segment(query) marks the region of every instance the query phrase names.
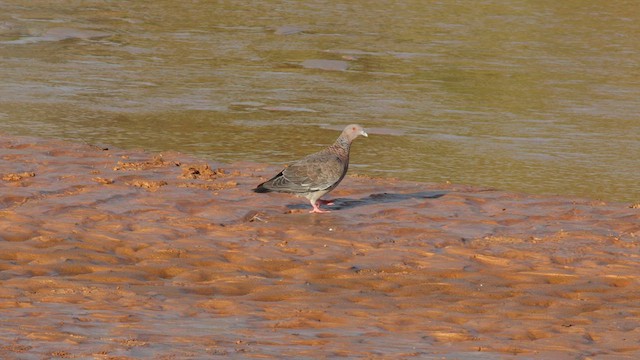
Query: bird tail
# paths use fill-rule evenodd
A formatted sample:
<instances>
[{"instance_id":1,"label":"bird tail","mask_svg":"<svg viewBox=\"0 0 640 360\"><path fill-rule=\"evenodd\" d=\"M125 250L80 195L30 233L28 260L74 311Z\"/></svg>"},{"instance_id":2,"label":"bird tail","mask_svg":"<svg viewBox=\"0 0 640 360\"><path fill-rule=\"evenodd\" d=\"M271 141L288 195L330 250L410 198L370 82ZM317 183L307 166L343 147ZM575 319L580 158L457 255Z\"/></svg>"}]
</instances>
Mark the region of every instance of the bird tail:
<instances>
[{"instance_id":1,"label":"bird tail","mask_svg":"<svg viewBox=\"0 0 640 360\"><path fill-rule=\"evenodd\" d=\"M260 184L259 184L253 191L257 193L265 193L270 192L272 191L264 186L263 187L264 183Z\"/></svg>"}]
</instances>

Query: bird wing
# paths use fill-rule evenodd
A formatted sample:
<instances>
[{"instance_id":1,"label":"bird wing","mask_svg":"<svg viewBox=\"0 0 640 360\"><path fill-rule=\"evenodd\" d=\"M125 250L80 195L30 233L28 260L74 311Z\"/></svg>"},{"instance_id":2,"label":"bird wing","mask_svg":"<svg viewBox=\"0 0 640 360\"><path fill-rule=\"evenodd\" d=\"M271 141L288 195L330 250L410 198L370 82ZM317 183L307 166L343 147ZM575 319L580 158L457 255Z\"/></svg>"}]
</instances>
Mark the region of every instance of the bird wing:
<instances>
[{"instance_id":1,"label":"bird wing","mask_svg":"<svg viewBox=\"0 0 640 360\"><path fill-rule=\"evenodd\" d=\"M310 155L292 164L284 170L269 182L269 189L277 191L283 191L295 193L302 193L320 191L330 189L338 182L342 179L346 168L345 161L335 154L328 151L323 151Z\"/></svg>"}]
</instances>

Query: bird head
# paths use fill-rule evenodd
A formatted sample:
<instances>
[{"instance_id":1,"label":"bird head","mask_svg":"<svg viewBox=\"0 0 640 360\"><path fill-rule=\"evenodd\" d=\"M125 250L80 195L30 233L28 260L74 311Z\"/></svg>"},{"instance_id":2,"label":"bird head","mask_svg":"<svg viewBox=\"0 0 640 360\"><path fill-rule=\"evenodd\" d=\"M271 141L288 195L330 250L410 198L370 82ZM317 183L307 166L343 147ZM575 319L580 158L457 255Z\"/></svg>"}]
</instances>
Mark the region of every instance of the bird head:
<instances>
[{"instance_id":1,"label":"bird head","mask_svg":"<svg viewBox=\"0 0 640 360\"><path fill-rule=\"evenodd\" d=\"M362 126L355 124L351 124L346 127L343 131L343 135L347 135L345 136L350 140L348 141L352 141L356 138L361 135L365 137L368 137L368 135Z\"/></svg>"}]
</instances>

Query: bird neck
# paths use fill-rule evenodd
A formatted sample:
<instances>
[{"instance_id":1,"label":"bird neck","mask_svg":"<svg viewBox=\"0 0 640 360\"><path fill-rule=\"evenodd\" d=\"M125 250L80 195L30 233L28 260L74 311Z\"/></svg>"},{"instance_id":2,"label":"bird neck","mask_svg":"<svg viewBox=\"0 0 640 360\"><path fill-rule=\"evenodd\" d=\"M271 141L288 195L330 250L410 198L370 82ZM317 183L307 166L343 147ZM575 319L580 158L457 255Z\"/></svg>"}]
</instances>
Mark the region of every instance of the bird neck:
<instances>
[{"instance_id":1,"label":"bird neck","mask_svg":"<svg viewBox=\"0 0 640 360\"><path fill-rule=\"evenodd\" d=\"M348 150L350 147L351 141L345 136L340 136L336 141L334 144L335 147L343 148Z\"/></svg>"},{"instance_id":2,"label":"bird neck","mask_svg":"<svg viewBox=\"0 0 640 360\"><path fill-rule=\"evenodd\" d=\"M348 164L349 160L350 146L351 142L347 139L342 137L337 139L335 143L330 147L331 149L330 151L335 154L342 158L344 163Z\"/></svg>"}]
</instances>

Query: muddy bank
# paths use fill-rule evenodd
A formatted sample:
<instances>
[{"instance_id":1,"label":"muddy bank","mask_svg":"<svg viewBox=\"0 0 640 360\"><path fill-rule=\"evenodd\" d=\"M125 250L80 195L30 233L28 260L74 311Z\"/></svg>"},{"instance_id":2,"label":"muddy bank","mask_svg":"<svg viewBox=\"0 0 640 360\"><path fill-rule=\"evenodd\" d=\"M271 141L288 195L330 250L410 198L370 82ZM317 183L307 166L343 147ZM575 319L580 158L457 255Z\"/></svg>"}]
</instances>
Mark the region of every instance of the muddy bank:
<instances>
[{"instance_id":1,"label":"muddy bank","mask_svg":"<svg viewBox=\"0 0 640 360\"><path fill-rule=\"evenodd\" d=\"M487 358L637 358L640 354L639 262L640 211L636 206L553 197L537 197L455 185L414 183L350 176L331 195L337 199L330 214L309 214L306 200L281 194L255 194L249 190L279 169L259 164L215 164L175 153L155 154L35 138L0 136L0 357L8 359L77 358L123 359L136 358L206 358L231 355L243 358Z\"/></svg>"}]
</instances>

